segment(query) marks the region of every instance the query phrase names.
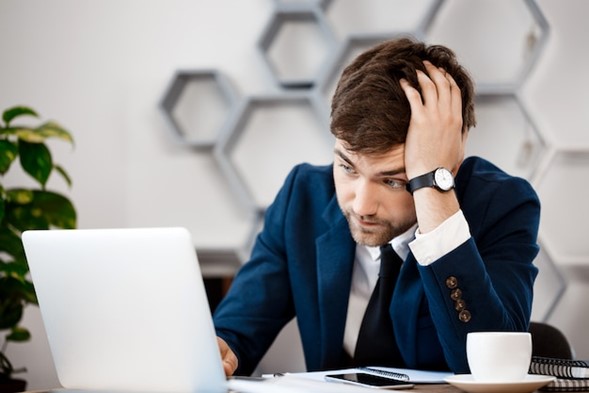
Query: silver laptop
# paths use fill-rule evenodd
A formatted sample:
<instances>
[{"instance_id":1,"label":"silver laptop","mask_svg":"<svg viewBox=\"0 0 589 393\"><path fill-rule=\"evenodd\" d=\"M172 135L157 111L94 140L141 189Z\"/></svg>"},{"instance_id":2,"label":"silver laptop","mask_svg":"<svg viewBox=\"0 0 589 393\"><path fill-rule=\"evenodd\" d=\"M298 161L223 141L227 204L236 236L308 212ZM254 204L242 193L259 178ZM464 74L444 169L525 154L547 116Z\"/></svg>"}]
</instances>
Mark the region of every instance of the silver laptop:
<instances>
[{"instance_id":1,"label":"silver laptop","mask_svg":"<svg viewBox=\"0 0 589 393\"><path fill-rule=\"evenodd\" d=\"M109 229L26 231L23 235L23 242L56 370L61 384L67 389L127 392L225 392L227 387L202 278L192 239L188 231L182 228L142 228L138 229Z\"/></svg>"}]
</instances>

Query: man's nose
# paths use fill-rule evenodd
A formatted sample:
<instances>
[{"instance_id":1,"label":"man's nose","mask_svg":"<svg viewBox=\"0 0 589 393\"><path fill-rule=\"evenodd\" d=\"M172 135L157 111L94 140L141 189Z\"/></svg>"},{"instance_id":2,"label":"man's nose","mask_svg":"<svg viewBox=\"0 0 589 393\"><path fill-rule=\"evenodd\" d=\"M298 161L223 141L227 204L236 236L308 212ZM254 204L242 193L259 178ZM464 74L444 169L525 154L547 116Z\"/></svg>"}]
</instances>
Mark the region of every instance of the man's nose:
<instances>
[{"instance_id":1,"label":"man's nose","mask_svg":"<svg viewBox=\"0 0 589 393\"><path fill-rule=\"evenodd\" d=\"M378 205L377 200L377 191L373 185L366 181L360 181L355 191L355 196L354 200L353 209L356 215L363 216L370 216L376 214L377 209Z\"/></svg>"}]
</instances>

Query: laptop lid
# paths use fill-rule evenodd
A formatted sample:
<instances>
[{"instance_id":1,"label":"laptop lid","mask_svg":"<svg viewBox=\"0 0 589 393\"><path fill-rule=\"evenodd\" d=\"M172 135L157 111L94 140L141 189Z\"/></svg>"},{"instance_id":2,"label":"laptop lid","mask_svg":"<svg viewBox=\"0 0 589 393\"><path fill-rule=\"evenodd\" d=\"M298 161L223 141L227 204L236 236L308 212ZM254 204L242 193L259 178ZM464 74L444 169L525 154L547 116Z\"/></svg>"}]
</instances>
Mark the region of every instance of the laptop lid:
<instances>
[{"instance_id":1,"label":"laptop lid","mask_svg":"<svg viewBox=\"0 0 589 393\"><path fill-rule=\"evenodd\" d=\"M207 298L193 242L188 231L183 228L138 228L128 229L40 230L25 231L22 237L51 351L60 383L68 389L155 392L226 392L226 383Z\"/></svg>"}]
</instances>

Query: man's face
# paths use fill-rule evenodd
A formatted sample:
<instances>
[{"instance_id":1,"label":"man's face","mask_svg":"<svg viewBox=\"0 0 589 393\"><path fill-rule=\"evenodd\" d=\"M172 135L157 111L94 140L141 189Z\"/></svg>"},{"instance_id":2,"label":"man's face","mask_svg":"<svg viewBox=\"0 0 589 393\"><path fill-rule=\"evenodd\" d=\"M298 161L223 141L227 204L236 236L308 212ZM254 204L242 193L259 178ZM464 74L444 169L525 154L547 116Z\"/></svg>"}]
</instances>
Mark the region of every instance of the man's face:
<instances>
[{"instance_id":1,"label":"man's face","mask_svg":"<svg viewBox=\"0 0 589 393\"><path fill-rule=\"evenodd\" d=\"M370 155L360 155L347 150L342 140L336 139L334 151L334 167L333 172L338 202L341 209L348 222L352 236L357 243L369 246L379 246L388 242L393 238L409 229L416 221L416 215L412 195L404 189L407 182L404 163L404 145L396 146L384 154Z\"/></svg>"}]
</instances>

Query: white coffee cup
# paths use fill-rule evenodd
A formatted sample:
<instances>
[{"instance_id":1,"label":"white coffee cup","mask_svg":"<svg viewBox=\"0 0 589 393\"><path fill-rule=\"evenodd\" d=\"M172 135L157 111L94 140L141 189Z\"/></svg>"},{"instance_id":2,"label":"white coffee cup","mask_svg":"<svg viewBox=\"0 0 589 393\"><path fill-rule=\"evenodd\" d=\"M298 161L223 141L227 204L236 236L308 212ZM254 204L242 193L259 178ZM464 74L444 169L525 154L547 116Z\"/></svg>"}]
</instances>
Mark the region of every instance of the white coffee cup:
<instances>
[{"instance_id":1,"label":"white coffee cup","mask_svg":"<svg viewBox=\"0 0 589 393\"><path fill-rule=\"evenodd\" d=\"M526 332L474 332L467 335L466 349L468 362L474 380L482 382L515 382L523 380L527 375L530 365L532 349L532 343L531 334Z\"/></svg>"}]
</instances>

